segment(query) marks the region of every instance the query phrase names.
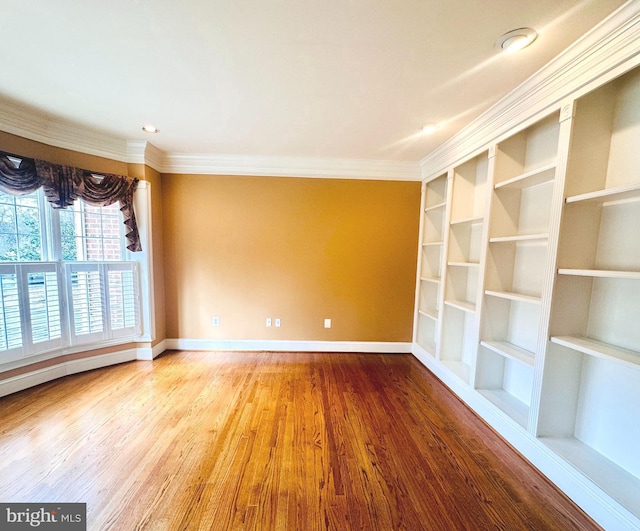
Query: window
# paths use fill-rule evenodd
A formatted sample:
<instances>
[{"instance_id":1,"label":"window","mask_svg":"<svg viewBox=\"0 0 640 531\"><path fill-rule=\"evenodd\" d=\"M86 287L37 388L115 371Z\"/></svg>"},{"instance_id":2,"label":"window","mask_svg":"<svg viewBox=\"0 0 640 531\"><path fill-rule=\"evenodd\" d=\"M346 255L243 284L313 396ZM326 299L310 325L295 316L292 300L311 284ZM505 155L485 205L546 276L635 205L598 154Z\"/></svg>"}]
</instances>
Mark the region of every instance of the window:
<instances>
[{"instance_id":1,"label":"window","mask_svg":"<svg viewBox=\"0 0 640 531\"><path fill-rule=\"evenodd\" d=\"M42 209L41 192L35 192L19 197L13 196L0 192L0 261L6 262L27 261L38 261L43 259L42 238L42 218L41 213Z\"/></svg>"},{"instance_id":2,"label":"window","mask_svg":"<svg viewBox=\"0 0 640 531\"><path fill-rule=\"evenodd\" d=\"M122 259L123 251L122 218L118 203L105 207L98 207L89 205L78 199L72 207L58 211L60 221L62 260L92 261L118 261Z\"/></svg>"},{"instance_id":3,"label":"window","mask_svg":"<svg viewBox=\"0 0 640 531\"><path fill-rule=\"evenodd\" d=\"M134 338L139 332L139 296L138 263L125 261L127 256L121 212L117 203L107 207L96 207L79 200L65 210L54 210L46 200L42 190L17 198L0 191L0 363L75 345Z\"/></svg>"}]
</instances>

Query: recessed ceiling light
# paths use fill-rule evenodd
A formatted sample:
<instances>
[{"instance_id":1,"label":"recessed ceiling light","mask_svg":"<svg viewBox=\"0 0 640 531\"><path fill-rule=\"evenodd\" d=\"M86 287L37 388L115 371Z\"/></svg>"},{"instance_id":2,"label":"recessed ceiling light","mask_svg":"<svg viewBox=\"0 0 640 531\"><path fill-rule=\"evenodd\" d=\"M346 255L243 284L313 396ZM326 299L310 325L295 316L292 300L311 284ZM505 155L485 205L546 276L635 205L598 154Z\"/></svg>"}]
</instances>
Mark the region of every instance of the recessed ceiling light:
<instances>
[{"instance_id":1,"label":"recessed ceiling light","mask_svg":"<svg viewBox=\"0 0 640 531\"><path fill-rule=\"evenodd\" d=\"M530 45L537 37L537 32L530 28L519 28L504 34L495 42L495 48L510 53L520 50Z\"/></svg>"},{"instance_id":2,"label":"recessed ceiling light","mask_svg":"<svg viewBox=\"0 0 640 531\"><path fill-rule=\"evenodd\" d=\"M142 128L143 131L147 133L154 134L159 133L159 129L152 125L144 125Z\"/></svg>"},{"instance_id":3,"label":"recessed ceiling light","mask_svg":"<svg viewBox=\"0 0 640 531\"><path fill-rule=\"evenodd\" d=\"M430 123L426 123L422 128L422 132L425 134L431 134L435 132L436 130L440 128L440 123L431 122Z\"/></svg>"}]
</instances>

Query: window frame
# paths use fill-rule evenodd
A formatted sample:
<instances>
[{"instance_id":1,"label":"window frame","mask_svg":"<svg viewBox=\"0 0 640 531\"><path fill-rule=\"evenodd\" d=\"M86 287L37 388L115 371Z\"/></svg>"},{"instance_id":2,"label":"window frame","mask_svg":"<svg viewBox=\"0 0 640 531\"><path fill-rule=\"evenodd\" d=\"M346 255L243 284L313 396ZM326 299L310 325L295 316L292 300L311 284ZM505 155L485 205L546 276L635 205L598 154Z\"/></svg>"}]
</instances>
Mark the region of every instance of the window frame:
<instances>
[{"instance_id":1,"label":"window frame","mask_svg":"<svg viewBox=\"0 0 640 531\"><path fill-rule=\"evenodd\" d=\"M12 293L10 311L12 330L16 330L16 310L19 314L21 346L0 350L0 372L62 355L131 342L149 340L147 317L151 311L142 309L149 299L150 284L144 272L149 270L150 254L147 247L143 252L133 253L126 248L125 229L121 213L118 208L118 230L120 246L120 259L116 261L92 260L62 260L60 212L50 206L41 188L36 193L38 199L42 260L25 262L11 261L0 262L0 275L9 274L15 275L17 295ZM76 333L74 310L73 282L71 277L74 271L93 271L99 274L101 320L102 328L100 332L88 334ZM149 207L147 203L150 199L148 186L142 186L143 194L134 193L135 204L145 211L143 219L148 222ZM41 291L29 285L29 274L45 272L45 290ZM46 290L53 272L56 284L57 301L48 299L49 295L56 296ZM43 340L38 338L56 333L59 327L59 337ZM147 245L150 228L146 226L143 245ZM7 311L0 304L3 319Z\"/></svg>"}]
</instances>

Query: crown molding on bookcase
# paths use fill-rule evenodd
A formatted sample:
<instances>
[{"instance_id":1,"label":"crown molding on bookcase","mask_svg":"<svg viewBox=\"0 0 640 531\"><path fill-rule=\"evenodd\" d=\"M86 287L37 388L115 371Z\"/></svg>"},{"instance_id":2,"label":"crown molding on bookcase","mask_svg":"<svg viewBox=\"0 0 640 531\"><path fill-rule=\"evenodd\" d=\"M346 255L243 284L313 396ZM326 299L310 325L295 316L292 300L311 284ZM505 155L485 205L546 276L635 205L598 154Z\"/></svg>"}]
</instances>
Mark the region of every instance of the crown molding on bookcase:
<instances>
[{"instance_id":1,"label":"crown molding on bookcase","mask_svg":"<svg viewBox=\"0 0 640 531\"><path fill-rule=\"evenodd\" d=\"M578 97L632 68L640 63L640 2L631 0L616 11L489 109L427 156L420 162L422 178L427 179L440 174L448 168L467 159L486 148L488 144L498 141L516 127L525 127L534 121L560 108L565 99Z\"/></svg>"},{"instance_id":2,"label":"crown molding on bookcase","mask_svg":"<svg viewBox=\"0 0 640 531\"><path fill-rule=\"evenodd\" d=\"M230 155L180 154L165 154L161 172L168 173L269 176L364 179L416 181L420 179L420 168L418 162L408 162L379 160L291 157L277 157Z\"/></svg>"}]
</instances>

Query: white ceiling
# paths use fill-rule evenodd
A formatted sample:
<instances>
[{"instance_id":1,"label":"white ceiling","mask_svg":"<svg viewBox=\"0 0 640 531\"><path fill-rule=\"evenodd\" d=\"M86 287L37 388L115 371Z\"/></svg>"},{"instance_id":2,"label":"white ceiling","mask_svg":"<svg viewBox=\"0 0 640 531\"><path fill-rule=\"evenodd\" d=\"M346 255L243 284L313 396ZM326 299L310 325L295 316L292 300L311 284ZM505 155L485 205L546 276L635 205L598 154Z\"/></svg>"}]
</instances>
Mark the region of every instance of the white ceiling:
<instances>
[{"instance_id":1,"label":"white ceiling","mask_svg":"<svg viewBox=\"0 0 640 531\"><path fill-rule=\"evenodd\" d=\"M167 153L183 153L403 161L419 161L617 8L624 0L131 0L0 0L0 17L2 21L0 99L47 116L127 140L148 140ZM532 46L515 55L498 54L493 44L502 33L525 25L538 30L539 38ZM442 122L442 128L431 137L418 134L423 122ZM153 123L162 131L151 138L140 130L144 123Z\"/></svg>"}]
</instances>

